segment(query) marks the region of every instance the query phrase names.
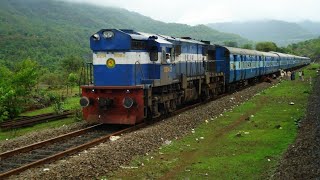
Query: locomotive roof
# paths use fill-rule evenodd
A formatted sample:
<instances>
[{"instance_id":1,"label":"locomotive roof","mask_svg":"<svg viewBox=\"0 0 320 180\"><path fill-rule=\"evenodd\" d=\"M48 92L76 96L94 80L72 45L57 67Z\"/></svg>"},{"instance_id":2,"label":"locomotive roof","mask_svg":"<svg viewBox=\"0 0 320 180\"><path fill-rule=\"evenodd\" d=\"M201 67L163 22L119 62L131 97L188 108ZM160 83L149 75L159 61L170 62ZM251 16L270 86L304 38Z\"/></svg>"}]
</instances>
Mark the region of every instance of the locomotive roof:
<instances>
[{"instance_id":1,"label":"locomotive roof","mask_svg":"<svg viewBox=\"0 0 320 180\"><path fill-rule=\"evenodd\" d=\"M131 37L132 39L141 40L146 40L153 36L153 37L157 37L157 39L155 39L156 42L168 44L173 44L169 41L176 41L192 43L196 44L200 44L205 45L203 42L192 39L188 39L180 38L169 36L159 34L155 34L140 32L136 32L132 33L128 33Z\"/></svg>"},{"instance_id":2,"label":"locomotive roof","mask_svg":"<svg viewBox=\"0 0 320 180\"><path fill-rule=\"evenodd\" d=\"M162 37L155 34L154 34L139 32L140 35L134 35L130 34L130 35L132 39L143 40L148 40L150 36L151 37L158 37L154 40L157 42L163 44L172 44L172 43L168 41L164 38L162 38ZM137 39L140 38L142 39Z\"/></svg>"}]
</instances>

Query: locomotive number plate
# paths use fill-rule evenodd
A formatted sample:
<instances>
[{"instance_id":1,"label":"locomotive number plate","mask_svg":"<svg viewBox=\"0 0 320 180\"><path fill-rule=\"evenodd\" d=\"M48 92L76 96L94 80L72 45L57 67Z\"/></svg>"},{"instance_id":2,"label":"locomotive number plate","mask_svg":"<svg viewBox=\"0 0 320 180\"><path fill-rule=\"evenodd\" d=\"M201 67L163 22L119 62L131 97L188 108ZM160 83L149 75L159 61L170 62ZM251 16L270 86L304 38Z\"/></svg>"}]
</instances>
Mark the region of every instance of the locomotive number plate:
<instances>
[{"instance_id":1,"label":"locomotive number plate","mask_svg":"<svg viewBox=\"0 0 320 180\"><path fill-rule=\"evenodd\" d=\"M97 58L105 58L106 56L106 54L104 53L97 53L96 57L97 55Z\"/></svg>"}]
</instances>

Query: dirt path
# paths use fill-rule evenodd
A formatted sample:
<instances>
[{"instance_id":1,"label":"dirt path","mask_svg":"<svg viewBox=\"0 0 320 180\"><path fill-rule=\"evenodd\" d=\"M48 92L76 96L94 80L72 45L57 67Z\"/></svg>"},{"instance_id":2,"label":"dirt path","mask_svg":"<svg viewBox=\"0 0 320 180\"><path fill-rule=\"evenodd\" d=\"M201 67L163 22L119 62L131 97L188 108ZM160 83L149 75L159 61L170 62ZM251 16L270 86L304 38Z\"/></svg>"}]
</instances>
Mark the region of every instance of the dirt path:
<instances>
[{"instance_id":1,"label":"dirt path","mask_svg":"<svg viewBox=\"0 0 320 180\"><path fill-rule=\"evenodd\" d=\"M273 179L320 179L320 76L318 76L314 85L314 90L309 99L309 102L305 119L302 120L296 141L293 145L290 146L288 150L285 154L276 172L273 177Z\"/></svg>"}]
</instances>

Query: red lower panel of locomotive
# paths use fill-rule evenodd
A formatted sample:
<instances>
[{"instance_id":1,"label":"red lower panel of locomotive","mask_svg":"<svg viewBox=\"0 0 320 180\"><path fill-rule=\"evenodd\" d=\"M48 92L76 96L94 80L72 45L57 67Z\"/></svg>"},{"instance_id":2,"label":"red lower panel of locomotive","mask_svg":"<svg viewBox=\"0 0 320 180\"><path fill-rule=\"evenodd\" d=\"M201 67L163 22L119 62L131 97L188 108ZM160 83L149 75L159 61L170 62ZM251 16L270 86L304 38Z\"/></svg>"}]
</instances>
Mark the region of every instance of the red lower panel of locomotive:
<instances>
[{"instance_id":1,"label":"red lower panel of locomotive","mask_svg":"<svg viewBox=\"0 0 320 180\"><path fill-rule=\"evenodd\" d=\"M95 122L109 124L136 124L142 122L144 119L144 92L143 88L134 86L123 87L119 87L87 86L82 86L82 98L80 99L80 103L83 108L83 113L84 119L88 122Z\"/></svg>"}]
</instances>

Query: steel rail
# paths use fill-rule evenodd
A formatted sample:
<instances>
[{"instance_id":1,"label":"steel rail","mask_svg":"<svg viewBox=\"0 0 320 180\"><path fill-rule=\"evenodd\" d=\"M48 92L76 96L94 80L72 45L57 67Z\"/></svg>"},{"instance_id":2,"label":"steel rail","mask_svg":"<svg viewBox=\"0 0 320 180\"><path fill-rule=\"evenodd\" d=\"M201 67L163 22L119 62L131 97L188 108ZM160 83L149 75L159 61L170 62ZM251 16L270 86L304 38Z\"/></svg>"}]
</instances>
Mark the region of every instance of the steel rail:
<instances>
[{"instance_id":1,"label":"steel rail","mask_svg":"<svg viewBox=\"0 0 320 180\"><path fill-rule=\"evenodd\" d=\"M140 124L124 129L111 134L109 134L99 138L97 138L91 141L81 145L68 149L62 152L60 152L56 154L39 160L12 170L8 171L4 173L0 174L0 179L2 178L9 177L9 176L17 174L27 169L29 169L40 165L60 159L68 155L70 155L80 151L97 145L108 140L112 136L118 135L136 130L146 126L145 122Z\"/></svg>"},{"instance_id":2,"label":"steel rail","mask_svg":"<svg viewBox=\"0 0 320 180\"><path fill-rule=\"evenodd\" d=\"M0 127L3 129L17 128L27 126L33 125L39 123L46 121L48 121L60 119L67 117L67 116L72 114L72 112L68 111L67 111L62 114L58 114L50 113L33 116L26 116L18 118L14 120L12 120L6 121L0 124Z\"/></svg>"},{"instance_id":3,"label":"steel rail","mask_svg":"<svg viewBox=\"0 0 320 180\"><path fill-rule=\"evenodd\" d=\"M9 151L5 152L0 154L0 158L1 160L9 157L15 154L27 152L37 148L45 145L50 144L61 141L65 139L83 134L84 134L92 129L102 125L103 124L99 124L92 126L82 129L76 131L61 135L57 137L46 140L29 145Z\"/></svg>"}]
</instances>

